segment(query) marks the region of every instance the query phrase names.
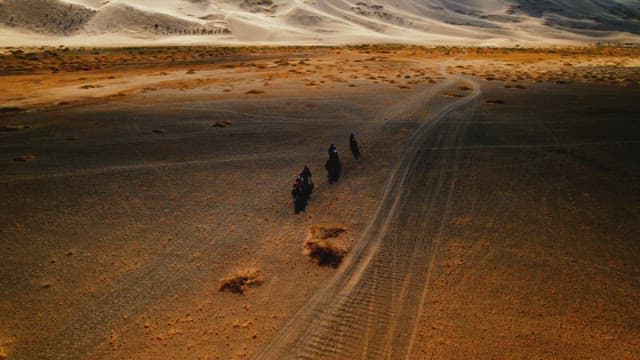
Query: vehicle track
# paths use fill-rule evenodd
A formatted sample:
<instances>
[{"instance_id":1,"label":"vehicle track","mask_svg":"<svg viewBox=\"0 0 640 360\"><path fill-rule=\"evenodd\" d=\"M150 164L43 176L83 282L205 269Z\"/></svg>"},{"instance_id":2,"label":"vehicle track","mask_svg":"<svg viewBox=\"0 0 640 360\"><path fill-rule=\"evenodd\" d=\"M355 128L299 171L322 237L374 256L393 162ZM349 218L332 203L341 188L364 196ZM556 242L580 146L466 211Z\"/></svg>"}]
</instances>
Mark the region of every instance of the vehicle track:
<instances>
[{"instance_id":1,"label":"vehicle track","mask_svg":"<svg viewBox=\"0 0 640 360\"><path fill-rule=\"evenodd\" d=\"M452 196L458 174L464 132L475 107L470 104L482 94L479 85L468 79L463 79L473 84L473 92L465 98L449 104L423 122L410 141L401 159L391 175L382 200L374 218L358 243L333 280L313 297L301 311L297 313L278 336L258 355L258 359L304 358L323 359L341 359L376 358L400 359L410 357L417 326L417 318L423 309L436 254L440 246L442 233L453 205ZM433 151L444 148L452 151Z\"/></svg>"}]
</instances>

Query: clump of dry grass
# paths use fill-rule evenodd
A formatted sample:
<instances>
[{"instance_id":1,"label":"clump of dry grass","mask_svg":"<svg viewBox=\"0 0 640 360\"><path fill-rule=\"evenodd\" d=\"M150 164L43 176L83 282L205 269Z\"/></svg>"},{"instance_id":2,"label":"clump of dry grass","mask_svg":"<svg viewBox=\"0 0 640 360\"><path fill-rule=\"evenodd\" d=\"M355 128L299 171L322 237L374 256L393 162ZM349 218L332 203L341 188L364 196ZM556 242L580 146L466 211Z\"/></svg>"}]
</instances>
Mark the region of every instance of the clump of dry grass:
<instances>
[{"instance_id":1,"label":"clump of dry grass","mask_svg":"<svg viewBox=\"0 0 640 360\"><path fill-rule=\"evenodd\" d=\"M27 125L7 125L3 126L0 126L0 132L13 132L28 129L32 128L31 127Z\"/></svg>"},{"instance_id":2,"label":"clump of dry grass","mask_svg":"<svg viewBox=\"0 0 640 360\"><path fill-rule=\"evenodd\" d=\"M342 227L338 226L326 227L314 225L309 228L309 234L312 238L316 239L323 240L340 237L342 235L347 233L346 229Z\"/></svg>"},{"instance_id":3,"label":"clump of dry grass","mask_svg":"<svg viewBox=\"0 0 640 360\"><path fill-rule=\"evenodd\" d=\"M224 120L225 121L216 121L210 125L212 126L210 127L215 127L222 128L230 126L233 124L232 122Z\"/></svg>"},{"instance_id":4,"label":"clump of dry grass","mask_svg":"<svg viewBox=\"0 0 640 360\"><path fill-rule=\"evenodd\" d=\"M91 89L100 88L104 87L101 85L97 85L90 84L82 86L81 85L80 89Z\"/></svg>"},{"instance_id":5,"label":"clump of dry grass","mask_svg":"<svg viewBox=\"0 0 640 360\"><path fill-rule=\"evenodd\" d=\"M305 244L304 254L314 259L321 266L327 266L335 268L339 266L347 252L344 248L330 241L322 240L317 241L307 241Z\"/></svg>"},{"instance_id":6,"label":"clump of dry grass","mask_svg":"<svg viewBox=\"0 0 640 360\"><path fill-rule=\"evenodd\" d=\"M16 162L25 162L32 161L36 159L36 156L31 154L26 154L14 158L13 160Z\"/></svg>"},{"instance_id":7,"label":"clump of dry grass","mask_svg":"<svg viewBox=\"0 0 640 360\"><path fill-rule=\"evenodd\" d=\"M25 109L18 107L0 107L0 113L8 113L17 112L21 112L25 111Z\"/></svg>"},{"instance_id":8,"label":"clump of dry grass","mask_svg":"<svg viewBox=\"0 0 640 360\"><path fill-rule=\"evenodd\" d=\"M321 266L327 266L335 268L339 266L347 253L347 249L342 245L331 239L336 239L347 233L346 229L338 226L329 227L315 226L311 226L309 229L309 235L304 244L303 254L312 258Z\"/></svg>"},{"instance_id":9,"label":"clump of dry grass","mask_svg":"<svg viewBox=\"0 0 640 360\"><path fill-rule=\"evenodd\" d=\"M256 268L246 268L248 269L241 270L220 280L219 291L228 291L237 294L244 294L247 288L261 285L263 282L262 272Z\"/></svg>"}]
</instances>

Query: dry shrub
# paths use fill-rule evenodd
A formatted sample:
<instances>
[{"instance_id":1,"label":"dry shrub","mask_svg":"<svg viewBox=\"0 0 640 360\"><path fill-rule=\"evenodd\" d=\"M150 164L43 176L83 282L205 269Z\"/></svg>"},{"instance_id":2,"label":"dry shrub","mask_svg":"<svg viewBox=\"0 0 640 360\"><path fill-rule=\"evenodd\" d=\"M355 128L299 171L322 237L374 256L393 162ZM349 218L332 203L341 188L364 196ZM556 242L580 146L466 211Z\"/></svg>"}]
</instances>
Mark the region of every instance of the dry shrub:
<instances>
[{"instance_id":1,"label":"dry shrub","mask_svg":"<svg viewBox=\"0 0 640 360\"><path fill-rule=\"evenodd\" d=\"M312 239L320 240L324 240L332 238L336 238L339 237L347 232L344 228L338 226L334 227L326 227L314 225L309 228L309 234Z\"/></svg>"},{"instance_id":2,"label":"dry shrub","mask_svg":"<svg viewBox=\"0 0 640 360\"><path fill-rule=\"evenodd\" d=\"M13 132L28 129L32 128L31 127L27 125L7 125L3 126L0 126L0 132Z\"/></svg>"},{"instance_id":3,"label":"dry shrub","mask_svg":"<svg viewBox=\"0 0 640 360\"><path fill-rule=\"evenodd\" d=\"M90 84L82 86L81 85L80 89L90 89L101 88L104 86L100 85L95 85Z\"/></svg>"},{"instance_id":4,"label":"dry shrub","mask_svg":"<svg viewBox=\"0 0 640 360\"><path fill-rule=\"evenodd\" d=\"M36 159L36 156L31 154L26 154L17 157L13 159L15 162L26 162L31 161Z\"/></svg>"},{"instance_id":5,"label":"dry shrub","mask_svg":"<svg viewBox=\"0 0 640 360\"><path fill-rule=\"evenodd\" d=\"M21 112L25 111L25 109L18 107L0 107L0 113L8 113L17 112Z\"/></svg>"},{"instance_id":6,"label":"dry shrub","mask_svg":"<svg viewBox=\"0 0 640 360\"><path fill-rule=\"evenodd\" d=\"M265 92L264 91L258 90L252 89L254 90L250 90L246 92L246 94L253 95L261 94Z\"/></svg>"},{"instance_id":7,"label":"dry shrub","mask_svg":"<svg viewBox=\"0 0 640 360\"><path fill-rule=\"evenodd\" d=\"M488 104L493 104L504 105L505 103L505 101L503 100L486 100L485 102Z\"/></svg>"},{"instance_id":8,"label":"dry shrub","mask_svg":"<svg viewBox=\"0 0 640 360\"><path fill-rule=\"evenodd\" d=\"M335 268L339 266L347 252L343 247L327 240L317 240L313 241L306 241L304 248L304 254L316 260L319 266L327 266Z\"/></svg>"},{"instance_id":9,"label":"dry shrub","mask_svg":"<svg viewBox=\"0 0 640 360\"><path fill-rule=\"evenodd\" d=\"M237 273L230 275L220 280L219 291L229 291L236 294L244 294L247 288L261 285L263 282L262 272L256 268L249 268L237 272Z\"/></svg>"},{"instance_id":10,"label":"dry shrub","mask_svg":"<svg viewBox=\"0 0 640 360\"><path fill-rule=\"evenodd\" d=\"M321 266L327 266L335 268L339 266L347 252L344 246L343 246L330 239L337 239L347 232L343 227L333 227L311 226L309 229L309 235L304 245L303 254L312 258Z\"/></svg>"},{"instance_id":11,"label":"dry shrub","mask_svg":"<svg viewBox=\"0 0 640 360\"><path fill-rule=\"evenodd\" d=\"M232 124L232 122L228 121L224 120L226 121L217 121L211 124L211 127L218 127L222 128L224 127L231 126Z\"/></svg>"}]
</instances>

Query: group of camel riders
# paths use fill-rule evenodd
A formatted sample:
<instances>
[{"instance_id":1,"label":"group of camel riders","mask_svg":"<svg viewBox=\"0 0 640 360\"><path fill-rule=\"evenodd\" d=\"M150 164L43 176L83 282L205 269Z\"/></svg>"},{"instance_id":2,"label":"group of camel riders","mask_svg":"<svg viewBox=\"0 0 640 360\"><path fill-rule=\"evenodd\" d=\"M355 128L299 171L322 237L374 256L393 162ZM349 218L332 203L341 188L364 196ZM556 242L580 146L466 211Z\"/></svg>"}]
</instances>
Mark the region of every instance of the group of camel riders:
<instances>
[{"instance_id":1,"label":"group of camel riders","mask_svg":"<svg viewBox=\"0 0 640 360\"><path fill-rule=\"evenodd\" d=\"M296 179L296 180L293 186L292 194L294 201L294 209L296 214L304 210L311 195L314 186L311 179L312 175L309 168L306 164L303 170ZM325 168L328 173L327 177L330 184L338 181L341 169L341 165L338 154L337 148L335 144L331 144L328 150L329 159L325 162ZM355 134L352 132L349 137L350 149L355 159L358 160L361 156L358 145L355 138Z\"/></svg>"}]
</instances>

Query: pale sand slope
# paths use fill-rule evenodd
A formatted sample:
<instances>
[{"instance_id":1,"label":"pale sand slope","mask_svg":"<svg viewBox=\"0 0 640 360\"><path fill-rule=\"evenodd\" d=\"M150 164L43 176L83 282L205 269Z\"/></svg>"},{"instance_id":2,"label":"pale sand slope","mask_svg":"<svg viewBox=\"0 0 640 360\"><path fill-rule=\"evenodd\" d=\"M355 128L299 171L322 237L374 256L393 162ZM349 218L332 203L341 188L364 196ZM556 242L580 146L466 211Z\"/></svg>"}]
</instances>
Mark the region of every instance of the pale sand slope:
<instances>
[{"instance_id":1,"label":"pale sand slope","mask_svg":"<svg viewBox=\"0 0 640 360\"><path fill-rule=\"evenodd\" d=\"M91 0L0 0L0 45L10 46L67 44L74 45L127 45L132 43L142 45L187 43L216 44L262 44L277 43L306 44L336 44L374 42L392 42L426 44L491 45L513 45L568 44L601 42L640 43L640 1L585 1L575 2L563 0L529 1L525 0L455 1L451 0L363 1L330 0L324 1L290 0L184 0L176 1L120 0L105 1Z\"/></svg>"}]
</instances>

